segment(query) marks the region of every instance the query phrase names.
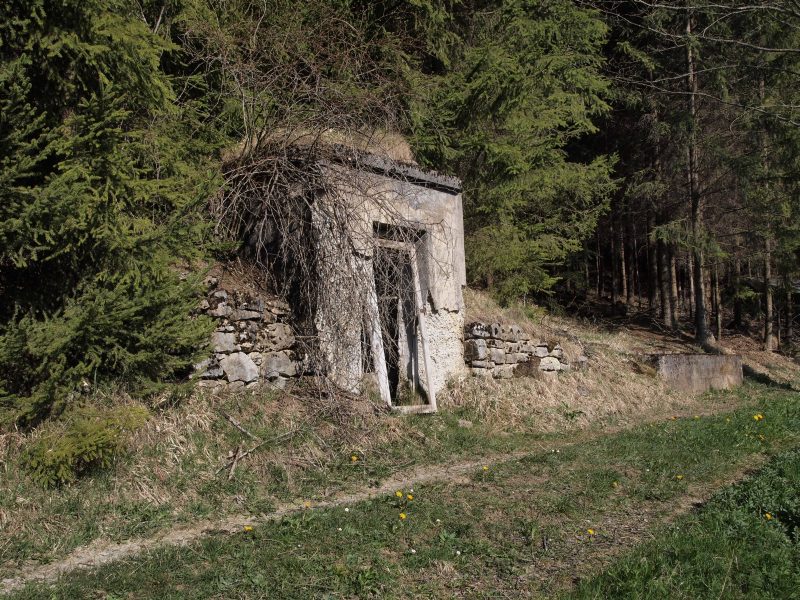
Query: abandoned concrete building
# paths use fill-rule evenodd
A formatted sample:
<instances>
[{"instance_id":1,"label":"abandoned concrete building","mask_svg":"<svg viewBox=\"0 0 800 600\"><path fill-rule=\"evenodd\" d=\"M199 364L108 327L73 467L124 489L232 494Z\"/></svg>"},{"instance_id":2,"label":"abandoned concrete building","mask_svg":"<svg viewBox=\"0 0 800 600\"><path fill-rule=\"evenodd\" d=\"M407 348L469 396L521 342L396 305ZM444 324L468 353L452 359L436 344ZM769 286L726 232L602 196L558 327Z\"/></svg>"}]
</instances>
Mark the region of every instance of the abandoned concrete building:
<instances>
[{"instance_id":1,"label":"abandoned concrete building","mask_svg":"<svg viewBox=\"0 0 800 600\"><path fill-rule=\"evenodd\" d=\"M461 189L459 181L373 154L360 156L357 165L339 160L326 160L320 165L327 183L325 194L316 199L314 218L318 239L318 291L315 322L320 348L328 376L342 388L356 390L367 372L374 373L383 400L398 406L404 398L419 407L414 396L422 397L430 410L436 410L435 397L449 377L464 371L463 346L464 308L462 290L466 284ZM342 228L328 216L343 207L347 215ZM361 312L363 319L352 319Z\"/></svg>"},{"instance_id":2,"label":"abandoned concrete building","mask_svg":"<svg viewBox=\"0 0 800 600\"><path fill-rule=\"evenodd\" d=\"M246 209L239 211L238 235L261 255L265 272L293 272L294 284L284 286L282 297L288 301L295 318L288 321L300 341L289 348L272 348L269 343L247 347L255 353L264 381L277 373L275 365L291 356L296 366L283 368L282 373L321 375L341 389L360 393L366 384L377 390L385 403L403 412L436 411L436 395L451 377L466 373L463 342L464 314L463 289L466 284L461 187L460 180L420 169L408 156L399 160L392 153L327 142L310 151L302 143L291 147L299 155L275 166L267 184L285 183L281 193L265 199L263 178L251 191ZM216 334L219 339L242 324L232 323L216 297L210 297L212 315L222 320ZM222 380L225 376L221 361L232 362L215 349L218 360L211 365ZM228 307L236 314L253 309L259 302ZM240 352L241 345L227 344L223 352ZM252 339L269 337L254 331Z\"/></svg>"}]
</instances>

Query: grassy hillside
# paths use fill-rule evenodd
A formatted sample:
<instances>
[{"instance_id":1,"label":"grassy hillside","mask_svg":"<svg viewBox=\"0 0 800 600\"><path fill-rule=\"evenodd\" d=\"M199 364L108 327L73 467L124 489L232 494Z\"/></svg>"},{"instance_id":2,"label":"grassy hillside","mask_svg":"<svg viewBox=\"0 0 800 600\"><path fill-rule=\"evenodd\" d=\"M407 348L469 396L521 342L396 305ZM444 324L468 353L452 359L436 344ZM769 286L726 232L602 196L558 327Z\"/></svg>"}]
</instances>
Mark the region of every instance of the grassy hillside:
<instances>
[{"instance_id":1,"label":"grassy hillside","mask_svg":"<svg viewBox=\"0 0 800 600\"><path fill-rule=\"evenodd\" d=\"M217 534L185 548L160 548L120 564L109 565L92 574L76 573L62 579L50 592L54 598L97 597L178 598L237 597L241 598L376 597L538 597L570 590L576 582L652 536L657 540L601 577L578 587L580 597L640 597L647 594L649 578L663 573L662 597L677 589L685 597L703 597L707 578L711 589L736 585L736 595L778 598L798 576L797 563L771 561L794 553L791 540L771 547L796 516L796 469L784 469L781 481L772 471L744 487L757 501L747 502L748 494L727 493L715 500L698 516L679 517L714 490L751 472L768 457L800 445L800 422L794 396L784 390L751 383L732 396L743 408L718 415L669 419L586 441L542 440L528 447L530 454L498 463L476 464L459 478L386 491L374 499L316 510L312 506L284 518L244 526L232 535ZM726 584L720 579L725 573L691 561L713 557L717 565L741 555L741 567L753 569L752 576L736 575ZM15 598L40 598L42 587L30 587ZM674 573L674 562L694 579L684 585ZM779 458L777 465L795 465L795 459ZM731 532L723 525L732 519L737 525ZM735 532L747 525L747 535L739 538ZM723 561L714 554L718 548L726 550ZM703 527L710 528L712 540L706 539ZM773 516L769 523L763 516L768 510ZM794 579L780 583L786 573Z\"/></svg>"},{"instance_id":2,"label":"grassy hillside","mask_svg":"<svg viewBox=\"0 0 800 600\"><path fill-rule=\"evenodd\" d=\"M685 343L635 330L606 331L600 326L549 316L537 308L500 309L485 295L471 291L466 295L471 319L515 321L542 340L560 339L569 359L583 353L590 357L588 370L562 374L556 384L530 379L481 382L471 379L453 383L442 398L439 415L402 418L385 412L375 398L331 397L308 382L282 392L243 393L221 396L198 393L179 405L165 407L129 438L126 454L118 456L111 468L60 488L44 489L33 483L19 464L26 447L40 435L54 434L55 423L41 428L30 440L14 433L2 436L0 480L0 579L66 557L78 547L98 553L121 541L212 528L221 518L256 518L277 509L301 508L334 499L344 492L375 487L391 478L410 478L445 464L468 461L489 464L571 442L584 458L561 473L538 474L533 489L555 486L550 503L579 502L597 477L620 481L635 471L636 498L668 502L687 491L662 473L658 478L638 472L643 460L679 471L683 462L701 460L696 482L703 489L711 488L761 456L794 444L797 430L789 420L792 395L779 387L750 384L738 392L689 397L666 390L639 356L643 351L668 344L678 347ZM748 425L753 410L766 410L774 400L782 407L783 420L768 419L765 428L777 428L767 441L736 438L740 431L721 417L709 420L704 416L740 410L732 423ZM751 352L745 359L777 378L790 379L798 374L790 360ZM605 465L610 452L630 453L615 468ZM648 441L648 450L636 446L663 428L664 437ZM693 422L696 414L702 424L715 423L711 432ZM251 448L257 448L238 462L232 459ZM125 399L118 393L106 392L117 403ZM622 432L605 442L599 437ZM623 433L634 426L639 433ZM606 444L622 444L611 451Z\"/></svg>"}]
</instances>

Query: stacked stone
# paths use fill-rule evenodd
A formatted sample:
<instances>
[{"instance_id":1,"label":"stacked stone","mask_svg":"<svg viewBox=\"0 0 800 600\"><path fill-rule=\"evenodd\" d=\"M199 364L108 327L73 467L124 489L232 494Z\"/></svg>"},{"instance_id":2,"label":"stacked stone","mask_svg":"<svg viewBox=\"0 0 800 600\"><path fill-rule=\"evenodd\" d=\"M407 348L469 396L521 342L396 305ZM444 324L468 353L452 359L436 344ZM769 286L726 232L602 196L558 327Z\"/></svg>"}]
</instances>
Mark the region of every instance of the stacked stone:
<instances>
[{"instance_id":1,"label":"stacked stone","mask_svg":"<svg viewBox=\"0 0 800 600\"><path fill-rule=\"evenodd\" d=\"M563 351L560 344L549 345L533 339L517 325L490 324L475 322L465 326L465 360L473 375L481 377L491 377L499 379L510 378L514 376L555 376L558 371L569 370L569 364L562 363Z\"/></svg>"},{"instance_id":2,"label":"stacked stone","mask_svg":"<svg viewBox=\"0 0 800 600\"><path fill-rule=\"evenodd\" d=\"M202 301L198 312L216 319L217 325L211 339L213 355L195 366L195 376L200 378L199 385L203 387L220 387L225 386L229 388L252 387L267 381L274 387L283 389L290 378L300 376L303 372L303 362L296 352L296 339L288 320L290 313L289 306L279 299L219 288L217 278L210 278L207 282L210 288L207 298Z\"/></svg>"}]
</instances>

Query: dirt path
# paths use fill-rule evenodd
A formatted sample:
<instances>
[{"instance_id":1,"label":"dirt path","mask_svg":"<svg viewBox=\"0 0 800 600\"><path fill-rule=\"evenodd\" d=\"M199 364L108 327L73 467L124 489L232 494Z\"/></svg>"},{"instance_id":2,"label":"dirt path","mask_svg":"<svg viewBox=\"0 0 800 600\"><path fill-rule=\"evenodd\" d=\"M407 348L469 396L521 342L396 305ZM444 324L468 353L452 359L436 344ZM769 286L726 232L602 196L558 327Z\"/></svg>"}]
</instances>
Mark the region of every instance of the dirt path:
<instances>
[{"instance_id":1,"label":"dirt path","mask_svg":"<svg viewBox=\"0 0 800 600\"><path fill-rule=\"evenodd\" d=\"M603 532L594 539L594 543L587 544L577 537L567 537L558 549L550 556L537 559L526 570L526 578L534 582L540 591L546 589L551 593L570 591L579 580L601 571L626 552L653 537L653 527L657 522L661 528L665 528L687 513L704 505L717 490L740 482L757 472L766 462L766 456L749 456L745 465L741 465L732 473L714 480L688 486L685 494L666 502L648 501L636 505L634 514L621 512L611 515L603 513Z\"/></svg>"},{"instance_id":2,"label":"dirt path","mask_svg":"<svg viewBox=\"0 0 800 600\"><path fill-rule=\"evenodd\" d=\"M647 422L653 422L665 419L665 415L654 415L648 419L602 430L576 432L569 438L538 442L528 450L524 451L490 456L475 460L438 465L422 466L404 473L396 474L376 487L362 488L354 492L336 494L327 499L315 502L309 506L300 501L280 505L271 513L258 516L247 514L232 515L218 520L204 520L187 527L176 527L147 538L134 539L119 543L100 540L74 550L65 558L46 564L33 564L23 567L18 575L0 581L0 594L8 594L32 582L48 583L56 581L61 575L77 570L90 570L161 547L189 545L207 536L240 532L242 528L280 519L307 510L318 510L358 503L392 493L396 490L416 485L443 482L458 483L466 480L466 475L476 471L484 465L494 465L536 455L546 451L585 443L616 434ZM675 413L683 417L692 414L713 414L714 410L696 410L692 412Z\"/></svg>"}]
</instances>

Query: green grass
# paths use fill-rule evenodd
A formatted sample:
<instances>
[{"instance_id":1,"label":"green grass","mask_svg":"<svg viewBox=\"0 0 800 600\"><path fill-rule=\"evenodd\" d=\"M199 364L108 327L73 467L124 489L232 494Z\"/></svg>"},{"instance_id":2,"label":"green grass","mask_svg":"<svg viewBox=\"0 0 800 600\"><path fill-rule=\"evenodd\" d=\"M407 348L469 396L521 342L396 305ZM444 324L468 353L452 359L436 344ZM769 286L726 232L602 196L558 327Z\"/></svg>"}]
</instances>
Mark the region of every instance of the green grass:
<instances>
[{"instance_id":1,"label":"green grass","mask_svg":"<svg viewBox=\"0 0 800 600\"><path fill-rule=\"evenodd\" d=\"M718 493L699 511L681 519L653 541L636 550L601 574L581 583L571 598L688 598L764 598L787 599L800 597L800 451L794 450L779 455L754 478Z\"/></svg>"},{"instance_id":2,"label":"green grass","mask_svg":"<svg viewBox=\"0 0 800 600\"><path fill-rule=\"evenodd\" d=\"M279 503L369 485L404 469L451 460L464 455L476 456L520 450L543 435L524 433L504 435L489 432L477 422L472 428L459 427L458 420L466 414L454 412L425 417L380 417L365 425L377 439L389 428L399 429L403 435L376 444L366 451L358 444L352 444L327 421L304 422L293 438L267 445L242 462L231 481L225 472L215 475L227 452L239 445L248 448L255 444L218 414L207 429L192 431L190 425L184 426L177 435L167 432L133 454L119 457L112 470L96 472L70 485L48 490L34 483L12 454L0 467L0 578L12 576L21 565L29 561L48 562L67 555L71 550L100 538L113 541L149 536L167 528L235 513L268 514ZM278 418L266 418L254 409L275 399L230 397L214 408L236 415L249 431L262 439L272 439L289 430ZM294 465L280 464L285 457L309 447L318 450L322 456L314 463ZM338 430L351 433L363 427L357 416L354 423ZM330 428L335 432L320 442L319 428ZM350 458L354 452L361 458L354 464Z\"/></svg>"},{"instance_id":3,"label":"green grass","mask_svg":"<svg viewBox=\"0 0 800 600\"><path fill-rule=\"evenodd\" d=\"M571 586L651 534L658 534L689 498L712 491L763 459L800 445L800 415L795 394L759 385L747 385L735 393L746 407L724 415L666 421L557 449L540 440L541 452L476 471L465 481L414 487L413 501L399 500L393 495L347 507L305 512L278 522L269 522L232 536L213 536L186 548L166 548L89 573L73 573L51 588L31 586L14 597L21 598L209 598L322 598L373 597L390 598L427 597L531 597L552 595ZM629 576L622 574L590 581L578 588L589 597L614 597L613 584ZM776 504L774 522L762 523L758 514L766 505L753 509L752 524L773 528L786 522ZM748 577L775 578L786 566L754 571ZM639 584L645 586L649 571L641 566ZM770 538L760 542L764 549L777 547ZM738 542L742 548L757 542L746 537ZM473 442L461 446L467 460ZM652 569L669 569L667 558ZM752 418L756 411L766 416L761 422ZM627 568L635 570L635 557Z\"/></svg>"}]
</instances>

